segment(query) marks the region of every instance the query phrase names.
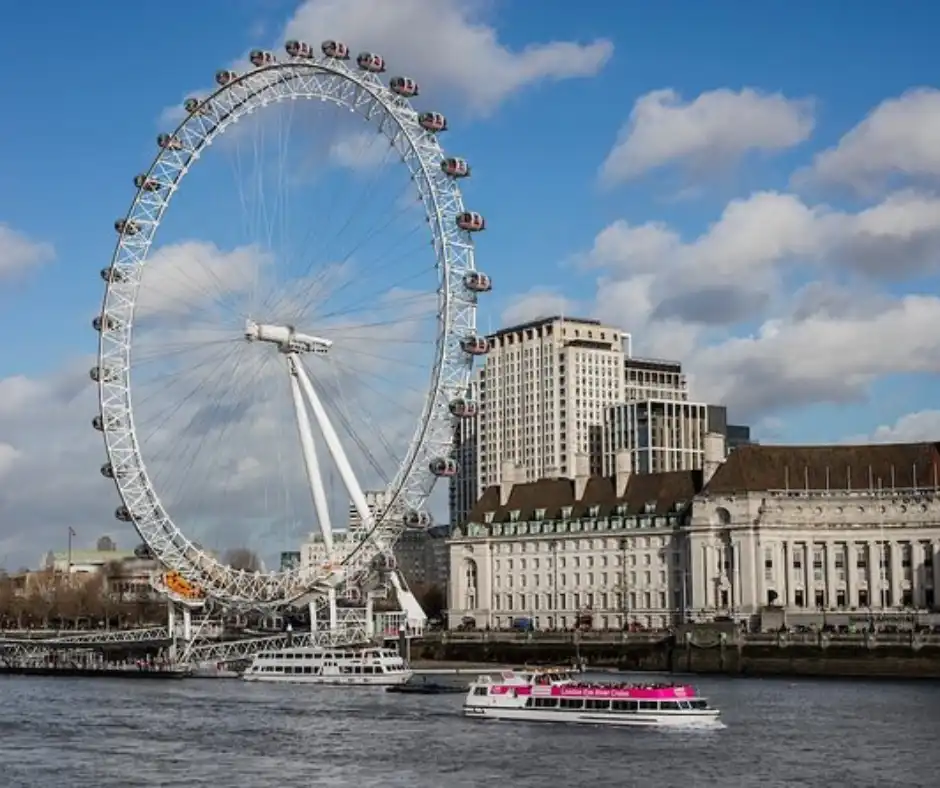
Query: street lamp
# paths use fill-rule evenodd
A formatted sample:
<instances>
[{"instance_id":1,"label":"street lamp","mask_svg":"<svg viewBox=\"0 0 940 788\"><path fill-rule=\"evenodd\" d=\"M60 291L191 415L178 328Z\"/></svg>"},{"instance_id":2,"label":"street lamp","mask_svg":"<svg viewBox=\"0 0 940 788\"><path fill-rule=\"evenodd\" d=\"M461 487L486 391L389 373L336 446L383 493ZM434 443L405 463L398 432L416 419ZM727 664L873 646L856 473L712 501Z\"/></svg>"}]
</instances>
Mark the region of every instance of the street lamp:
<instances>
[{"instance_id":1,"label":"street lamp","mask_svg":"<svg viewBox=\"0 0 940 788\"><path fill-rule=\"evenodd\" d=\"M68 538L67 561L67 565L66 572L68 578L71 574L72 558L72 540L76 533L70 525L68 528Z\"/></svg>"}]
</instances>

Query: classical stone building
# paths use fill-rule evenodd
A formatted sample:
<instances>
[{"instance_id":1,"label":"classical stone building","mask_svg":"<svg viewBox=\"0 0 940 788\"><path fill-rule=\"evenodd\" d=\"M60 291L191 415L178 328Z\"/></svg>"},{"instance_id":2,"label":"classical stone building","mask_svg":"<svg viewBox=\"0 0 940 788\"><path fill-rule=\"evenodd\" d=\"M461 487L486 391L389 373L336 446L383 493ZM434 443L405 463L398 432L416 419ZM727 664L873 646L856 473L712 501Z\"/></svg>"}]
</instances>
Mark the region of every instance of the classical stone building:
<instances>
[{"instance_id":1,"label":"classical stone building","mask_svg":"<svg viewBox=\"0 0 940 788\"><path fill-rule=\"evenodd\" d=\"M537 628L570 628L589 615L594 628L620 628L630 625L660 627L672 622L676 610L684 607L686 566L680 534L693 498L702 489L703 471L684 471L656 474L632 474L626 451L618 454L618 471L611 477L589 476L586 457L574 478L554 478L515 485L513 467L503 467L501 484L489 487L471 512L467 525L453 530L450 542L449 624L453 627L472 617L478 627L509 628L515 619L530 618Z\"/></svg>"},{"instance_id":2,"label":"classical stone building","mask_svg":"<svg viewBox=\"0 0 940 788\"><path fill-rule=\"evenodd\" d=\"M757 612L766 604L781 605L792 617L834 611L864 615L898 614L908 610L934 611L940 598L940 490L938 486L940 454L935 443L885 445L797 447L743 446L729 456L694 503L686 530L689 558L692 613L703 615L717 613L741 618Z\"/></svg>"},{"instance_id":3,"label":"classical stone building","mask_svg":"<svg viewBox=\"0 0 940 788\"><path fill-rule=\"evenodd\" d=\"M512 467L504 467L502 482L485 490L464 527L454 530L450 545L449 617L452 627L471 617L478 627L508 627L518 618L531 618L537 627L571 627L588 613L594 628L658 627L682 620L726 618L752 623L768 605L781 608L791 623L842 623L885 616L904 617L935 610L940 602L940 454L935 444L797 447L742 445L725 460L722 437L709 434L704 470L634 475L623 451L618 455L616 472L611 477L589 477L584 465L573 479L549 479L514 485Z\"/></svg>"}]
</instances>

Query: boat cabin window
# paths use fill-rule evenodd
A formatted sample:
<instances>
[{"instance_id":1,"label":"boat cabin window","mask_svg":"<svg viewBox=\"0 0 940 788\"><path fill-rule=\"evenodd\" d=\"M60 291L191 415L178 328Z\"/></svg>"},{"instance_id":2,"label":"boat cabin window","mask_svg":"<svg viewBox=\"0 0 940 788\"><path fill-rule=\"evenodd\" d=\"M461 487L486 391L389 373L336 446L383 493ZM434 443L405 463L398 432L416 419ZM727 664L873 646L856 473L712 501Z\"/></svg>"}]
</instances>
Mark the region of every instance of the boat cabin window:
<instances>
[{"instance_id":1,"label":"boat cabin window","mask_svg":"<svg viewBox=\"0 0 940 788\"><path fill-rule=\"evenodd\" d=\"M612 710L620 712L636 712L638 709L638 702L634 700L616 700L612 702Z\"/></svg>"},{"instance_id":2,"label":"boat cabin window","mask_svg":"<svg viewBox=\"0 0 940 788\"><path fill-rule=\"evenodd\" d=\"M707 702L701 699L689 700L692 709L707 709Z\"/></svg>"},{"instance_id":3,"label":"boat cabin window","mask_svg":"<svg viewBox=\"0 0 940 788\"><path fill-rule=\"evenodd\" d=\"M558 698L530 698L527 701L526 706L531 707L548 709L551 708L558 708Z\"/></svg>"},{"instance_id":4,"label":"boat cabin window","mask_svg":"<svg viewBox=\"0 0 940 788\"><path fill-rule=\"evenodd\" d=\"M560 701L560 708L572 710L575 709L583 709L583 700L579 698L562 698Z\"/></svg>"},{"instance_id":5,"label":"boat cabin window","mask_svg":"<svg viewBox=\"0 0 940 788\"><path fill-rule=\"evenodd\" d=\"M664 700L660 702L660 709L664 711L678 711L680 707L678 702L673 700Z\"/></svg>"},{"instance_id":6,"label":"boat cabin window","mask_svg":"<svg viewBox=\"0 0 940 788\"><path fill-rule=\"evenodd\" d=\"M656 701L641 700L639 703L639 709L643 711L653 710L657 710L658 704Z\"/></svg>"},{"instance_id":7,"label":"boat cabin window","mask_svg":"<svg viewBox=\"0 0 940 788\"><path fill-rule=\"evenodd\" d=\"M487 687L475 687L473 694L476 696L487 696Z\"/></svg>"},{"instance_id":8,"label":"boat cabin window","mask_svg":"<svg viewBox=\"0 0 940 788\"><path fill-rule=\"evenodd\" d=\"M584 701L585 709L595 711L606 711L610 710L610 701L606 700L592 699L587 699Z\"/></svg>"}]
</instances>

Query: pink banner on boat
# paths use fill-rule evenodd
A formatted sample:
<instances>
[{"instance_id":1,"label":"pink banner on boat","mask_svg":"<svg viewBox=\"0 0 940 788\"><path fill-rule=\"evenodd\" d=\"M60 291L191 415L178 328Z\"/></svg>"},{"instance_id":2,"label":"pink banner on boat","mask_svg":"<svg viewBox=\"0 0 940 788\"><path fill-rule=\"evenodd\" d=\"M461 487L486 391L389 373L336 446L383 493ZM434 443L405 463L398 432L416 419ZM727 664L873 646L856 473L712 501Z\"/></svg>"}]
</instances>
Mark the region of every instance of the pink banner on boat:
<instances>
[{"instance_id":1,"label":"pink banner on boat","mask_svg":"<svg viewBox=\"0 0 940 788\"><path fill-rule=\"evenodd\" d=\"M632 687L626 688L602 687L554 686L551 691L551 696L564 697L599 698L610 699L662 699L694 697L694 690L688 686L682 686L659 688Z\"/></svg>"}]
</instances>

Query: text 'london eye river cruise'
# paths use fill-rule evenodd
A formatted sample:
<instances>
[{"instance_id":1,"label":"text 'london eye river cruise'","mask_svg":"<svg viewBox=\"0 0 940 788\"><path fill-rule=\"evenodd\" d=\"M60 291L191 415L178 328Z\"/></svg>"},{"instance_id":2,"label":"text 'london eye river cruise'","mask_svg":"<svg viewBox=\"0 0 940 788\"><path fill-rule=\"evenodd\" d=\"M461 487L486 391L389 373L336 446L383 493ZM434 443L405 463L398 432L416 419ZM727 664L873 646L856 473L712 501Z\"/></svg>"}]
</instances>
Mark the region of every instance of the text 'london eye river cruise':
<instances>
[{"instance_id":1,"label":"text 'london eye river cruise'","mask_svg":"<svg viewBox=\"0 0 940 788\"><path fill-rule=\"evenodd\" d=\"M718 710L709 706L706 700L697 696L693 687L687 685L657 684L598 683L573 680L571 672L565 669L547 670L504 671L499 677L481 676L470 687L464 706L464 715L477 718L537 722L570 722L603 725L642 727L671 726L720 726Z\"/></svg>"}]
</instances>

